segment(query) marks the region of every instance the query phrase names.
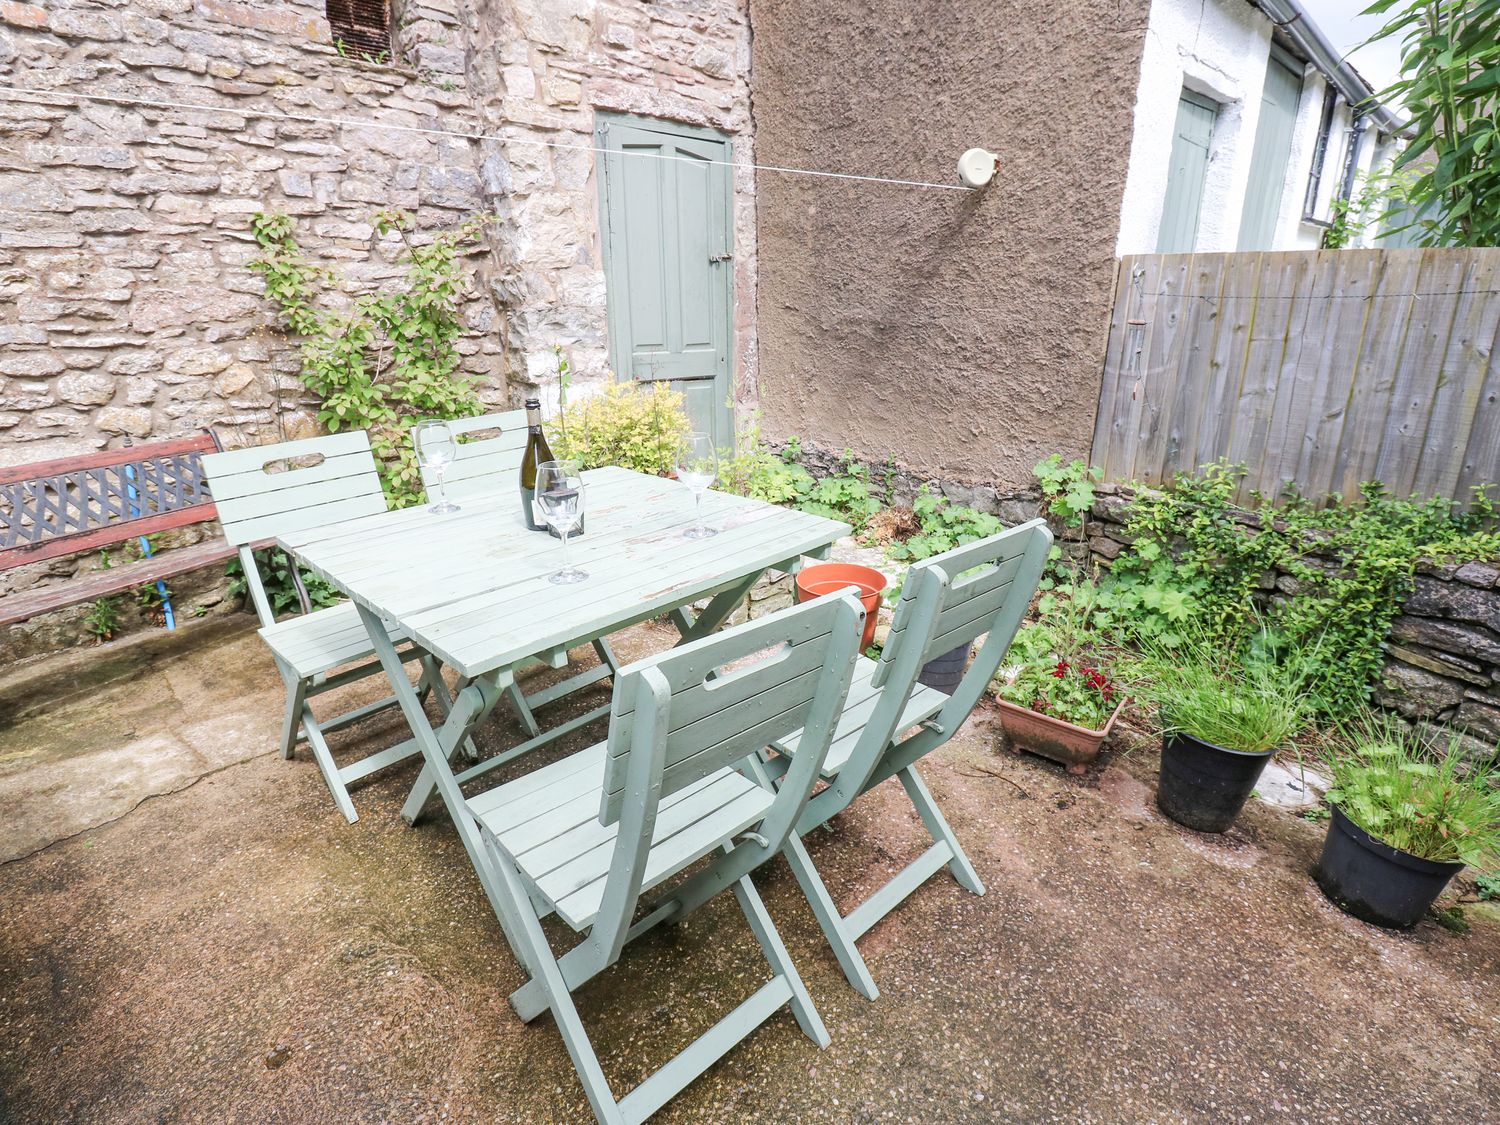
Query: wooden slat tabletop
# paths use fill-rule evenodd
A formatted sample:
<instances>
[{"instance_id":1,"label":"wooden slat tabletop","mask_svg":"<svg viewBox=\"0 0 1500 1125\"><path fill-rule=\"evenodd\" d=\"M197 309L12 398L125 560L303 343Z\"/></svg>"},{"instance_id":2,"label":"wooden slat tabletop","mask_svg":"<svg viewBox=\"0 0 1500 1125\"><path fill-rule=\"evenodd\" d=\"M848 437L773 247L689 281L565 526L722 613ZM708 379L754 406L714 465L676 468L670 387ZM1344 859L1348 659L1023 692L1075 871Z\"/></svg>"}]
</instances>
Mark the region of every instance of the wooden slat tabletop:
<instances>
[{"instance_id":1,"label":"wooden slat tabletop","mask_svg":"<svg viewBox=\"0 0 1500 1125\"><path fill-rule=\"evenodd\" d=\"M425 506L367 516L279 537L277 542L309 569L394 625L462 675L475 677L566 644L581 643L716 592L751 574L827 546L850 530L844 523L732 495L709 491L703 498L704 518L720 534L699 541L682 536L694 519L692 494L680 483L613 467L584 473L586 534L569 542L570 561L590 574L588 581L564 587L547 580L562 564L558 540L524 528L514 490L495 497L465 497L457 514L433 515Z\"/></svg>"}]
</instances>

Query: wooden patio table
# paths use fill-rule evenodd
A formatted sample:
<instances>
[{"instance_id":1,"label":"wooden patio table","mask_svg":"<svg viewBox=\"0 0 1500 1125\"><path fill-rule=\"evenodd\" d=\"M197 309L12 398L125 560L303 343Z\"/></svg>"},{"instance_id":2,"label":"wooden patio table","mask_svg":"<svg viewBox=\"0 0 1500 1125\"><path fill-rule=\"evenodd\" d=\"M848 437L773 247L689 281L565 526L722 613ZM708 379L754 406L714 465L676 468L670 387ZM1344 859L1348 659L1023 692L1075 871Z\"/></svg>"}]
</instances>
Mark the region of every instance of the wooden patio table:
<instances>
[{"instance_id":1,"label":"wooden patio table","mask_svg":"<svg viewBox=\"0 0 1500 1125\"><path fill-rule=\"evenodd\" d=\"M702 500L704 520L718 535L697 541L683 535L695 521L692 493L678 482L614 467L584 473L586 534L569 541L570 562L590 575L576 585L553 585L547 579L562 566L559 540L523 526L515 493L463 500L459 512L436 516L426 506L372 515L278 537L278 545L353 600L415 738L383 753L382 766L427 749L449 760L513 682L516 670L536 659L561 668L570 649L652 617L669 614L685 643L715 631L768 569L796 570L803 556L825 557L832 543L851 529L844 523L733 495L709 491ZM441 728L431 726L391 639L397 630L457 672L458 690ZM460 784L609 713L605 704L458 773ZM401 812L408 823L414 823L436 787L432 769L425 766ZM529 697L538 707L558 697L544 692ZM711 600L697 615L685 607L706 597Z\"/></svg>"}]
</instances>

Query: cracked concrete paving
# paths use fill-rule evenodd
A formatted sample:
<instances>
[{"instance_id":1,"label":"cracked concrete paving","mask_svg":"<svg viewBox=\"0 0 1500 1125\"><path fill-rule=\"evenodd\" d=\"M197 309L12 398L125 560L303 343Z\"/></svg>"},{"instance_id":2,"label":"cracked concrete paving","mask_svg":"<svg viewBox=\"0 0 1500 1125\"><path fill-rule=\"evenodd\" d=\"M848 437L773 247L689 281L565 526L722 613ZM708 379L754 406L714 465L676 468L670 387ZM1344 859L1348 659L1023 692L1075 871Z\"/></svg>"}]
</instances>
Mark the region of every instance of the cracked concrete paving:
<instances>
[{"instance_id":1,"label":"cracked concrete paving","mask_svg":"<svg viewBox=\"0 0 1500 1125\"><path fill-rule=\"evenodd\" d=\"M547 1017L523 1026L504 1000L523 981L451 827L439 811L411 831L396 816L416 764L391 769L356 791L361 822L344 824L305 751L288 763L273 754L282 701L279 681L252 631L217 623L173 646L76 654L0 675L0 797L10 861L0 869L0 1122L586 1121L589 1113L560 1040ZM834 1038L821 1053L781 1014L660 1113L661 1122L1500 1121L1500 918L1474 907L1468 937L1424 923L1408 934L1386 933L1338 913L1307 879L1323 829L1259 806L1226 838L1201 837L1162 820L1151 805L1155 757L1145 738L1083 778L1001 752L994 718L982 710L924 771L990 889L981 899L940 874L861 942L884 996L871 1005L846 988L784 863L757 878ZM624 1090L759 985L767 972L728 894L683 923L646 936L578 998L611 1080ZM836 897L852 905L923 843L899 789L888 783L808 842ZM398 738L398 721L381 717L334 738L339 754ZM671 630L647 624L619 639L627 657L666 646ZM491 750L519 736L503 716L480 731ZM370 683L348 690L348 703L375 694Z\"/></svg>"}]
</instances>

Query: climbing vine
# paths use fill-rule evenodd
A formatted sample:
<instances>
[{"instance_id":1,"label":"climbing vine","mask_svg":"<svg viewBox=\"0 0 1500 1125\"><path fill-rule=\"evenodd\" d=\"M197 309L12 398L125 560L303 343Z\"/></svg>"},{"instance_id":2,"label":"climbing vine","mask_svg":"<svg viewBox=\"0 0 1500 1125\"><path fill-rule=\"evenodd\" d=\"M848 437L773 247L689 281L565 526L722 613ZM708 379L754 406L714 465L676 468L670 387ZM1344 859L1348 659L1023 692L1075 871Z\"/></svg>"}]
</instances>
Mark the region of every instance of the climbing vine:
<instances>
[{"instance_id":1,"label":"climbing vine","mask_svg":"<svg viewBox=\"0 0 1500 1125\"><path fill-rule=\"evenodd\" d=\"M362 428L369 432L387 496L396 507L416 503L424 495L407 430L417 419L467 417L482 410L475 388L476 379L460 370L458 301L463 287L458 261L460 250L475 243L490 216L477 215L423 243L413 237L414 217L401 210L381 210L373 218L375 232L400 236L403 282L335 307L327 294L345 289L336 271L310 263L297 241L292 218L282 213L257 213L250 227L260 249L249 265L265 282L267 296L278 308L288 329L301 340L301 382L321 400L317 421L330 432Z\"/></svg>"}]
</instances>

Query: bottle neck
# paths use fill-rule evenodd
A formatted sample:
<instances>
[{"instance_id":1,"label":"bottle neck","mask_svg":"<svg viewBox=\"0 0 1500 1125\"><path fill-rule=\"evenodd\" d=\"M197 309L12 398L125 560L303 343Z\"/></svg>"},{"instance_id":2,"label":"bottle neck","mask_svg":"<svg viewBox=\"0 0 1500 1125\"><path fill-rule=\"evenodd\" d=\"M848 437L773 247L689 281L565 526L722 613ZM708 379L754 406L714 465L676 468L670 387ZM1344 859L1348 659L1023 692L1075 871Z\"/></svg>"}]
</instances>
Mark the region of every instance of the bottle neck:
<instances>
[{"instance_id":1,"label":"bottle neck","mask_svg":"<svg viewBox=\"0 0 1500 1125\"><path fill-rule=\"evenodd\" d=\"M526 411L527 427L534 432L540 432L541 428L540 407L528 407Z\"/></svg>"}]
</instances>

